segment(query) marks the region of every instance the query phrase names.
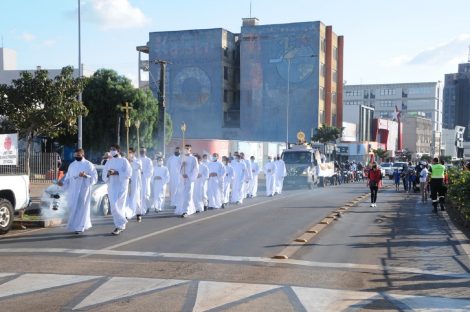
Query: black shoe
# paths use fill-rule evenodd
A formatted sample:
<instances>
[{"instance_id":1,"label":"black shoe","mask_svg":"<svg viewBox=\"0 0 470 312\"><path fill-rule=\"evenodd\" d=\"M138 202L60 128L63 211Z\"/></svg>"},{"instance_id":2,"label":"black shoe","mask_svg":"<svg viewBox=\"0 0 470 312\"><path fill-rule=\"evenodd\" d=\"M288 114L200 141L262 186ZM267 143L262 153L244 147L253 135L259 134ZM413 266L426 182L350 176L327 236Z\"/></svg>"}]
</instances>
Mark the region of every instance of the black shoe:
<instances>
[{"instance_id":1,"label":"black shoe","mask_svg":"<svg viewBox=\"0 0 470 312\"><path fill-rule=\"evenodd\" d=\"M142 216L141 215L137 215L137 222L140 222L138 223L142 222Z\"/></svg>"},{"instance_id":2,"label":"black shoe","mask_svg":"<svg viewBox=\"0 0 470 312\"><path fill-rule=\"evenodd\" d=\"M196 213L200 213L199 209L198 211L197 209Z\"/></svg>"},{"instance_id":3,"label":"black shoe","mask_svg":"<svg viewBox=\"0 0 470 312\"><path fill-rule=\"evenodd\" d=\"M187 213L184 213L180 216L183 218L187 217Z\"/></svg>"},{"instance_id":4,"label":"black shoe","mask_svg":"<svg viewBox=\"0 0 470 312\"><path fill-rule=\"evenodd\" d=\"M119 235L123 230L124 229L116 228L115 229L112 233L114 235Z\"/></svg>"},{"instance_id":5,"label":"black shoe","mask_svg":"<svg viewBox=\"0 0 470 312\"><path fill-rule=\"evenodd\" d=\"M81 231L74 231L76 232L74 233L78 235L82 233Z\"/></svg>"}]
</instances>

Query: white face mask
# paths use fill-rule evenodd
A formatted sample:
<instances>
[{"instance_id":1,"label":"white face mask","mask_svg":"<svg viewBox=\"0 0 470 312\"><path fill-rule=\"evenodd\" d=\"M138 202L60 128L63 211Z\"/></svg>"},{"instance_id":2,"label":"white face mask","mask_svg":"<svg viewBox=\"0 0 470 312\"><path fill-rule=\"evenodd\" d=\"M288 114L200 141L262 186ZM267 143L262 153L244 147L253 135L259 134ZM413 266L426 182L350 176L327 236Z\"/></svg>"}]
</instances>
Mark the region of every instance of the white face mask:
<instances>
[{"instance_id":1,"label":"white face mask","mask_svg":"<svg viewBox=\"0 0 470 312\"><path fill-rule=\"evenodd\" d=\"M213 162L217 161L217 157L213 156L212 155L211 159Z\"/></svg>"},{"instance_id":2,"label":"white face mask","mask_svg":"<svg viewBox=\"0 0 470 312\"><path fill-rule=\"evenodd\" d=\"M190 150L189 149L185 149L185 154L188 155L190 154Z\"/></svg>"},{"instance_id":3,"label":"white face mask","mask_svg":"<svg viewBox=\"0 0 470 312\"><path fill-rule=\"evenodd\" d=\"M159 161L156 163L160 166L162 166L163 165L163 161Z\"/></svg>"},{"instance_id":4,"label":"white face mask","mask_svg":"<svg viewBox=\"0 0 470 312\"><path fill-rule=\"evenodd\" d=\"M117 155L118 155L118 151L116 150L111 150L110 153L111 156L113 157Z\"/></svg>"}]
</instances>

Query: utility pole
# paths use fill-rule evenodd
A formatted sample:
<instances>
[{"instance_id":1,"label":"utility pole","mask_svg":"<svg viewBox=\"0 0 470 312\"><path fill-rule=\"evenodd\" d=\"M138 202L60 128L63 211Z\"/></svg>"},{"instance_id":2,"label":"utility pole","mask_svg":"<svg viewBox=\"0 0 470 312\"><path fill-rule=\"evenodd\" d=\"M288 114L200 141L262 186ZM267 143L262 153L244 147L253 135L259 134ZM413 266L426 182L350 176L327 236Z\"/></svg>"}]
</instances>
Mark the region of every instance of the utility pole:
<instances>
[{"instance_id":1,"label":"utility pole","mask_svg":"<svg viewBox=\"0 0 470 312\"><path fill-rule=\"evenodd\" d=\"M165 142L166 136L166 118L165 114L166 104L165 102L166 98L166 91L165 87L166 83L166 67L169 62L161 60L156 60L155 63L160 65L160 77L159 81L158 102L158 120L157 131L158 135L157 150L161 151L164 156L166 155L166 146Z\"/></svg>"}]
</instances>

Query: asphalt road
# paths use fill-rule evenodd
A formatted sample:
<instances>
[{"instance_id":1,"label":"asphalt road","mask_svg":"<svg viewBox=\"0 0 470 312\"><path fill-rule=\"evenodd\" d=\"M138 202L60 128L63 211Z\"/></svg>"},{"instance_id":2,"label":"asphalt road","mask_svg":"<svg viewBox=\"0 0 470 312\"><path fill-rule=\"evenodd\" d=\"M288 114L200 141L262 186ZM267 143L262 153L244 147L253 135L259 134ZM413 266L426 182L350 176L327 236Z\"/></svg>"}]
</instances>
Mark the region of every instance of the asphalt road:
<instances>
[{"instance_id":1,"label":"asphalt road","mask_svg":"<svg viewBox=\"0 0 470 312\"><path fill-rule=\"evenodd\" d=\"M36 311L75 310L110 311L226 311L336 311L345 309L394 311L436 308L465 311L470 309L470 261L466 245L460 243L454 229L447 224L444 213L440 218L432 215L429 208L416 202L417 197L389 190L380 191L377 209L369 207L367 200L347 204L368 191L363 183L310 190L291 190L273 198L261 196L238 205L181 218L174 216L171 211L145 216L142 224L131 220L124 232L116 238L110 234L114 227L110 217L95 219L91 230L82 235L68 234L63 227L29 231L14 231L0 238L0 305L10 311L21 311L32 309ZM332 212L346 205L351 206L342 216L328 225L323 225L322 230L306 243L295 243L296 239L321 221ZM277 255L285 254L289 248L289 259L272 259Z\"/></svg>"}]
</instances>

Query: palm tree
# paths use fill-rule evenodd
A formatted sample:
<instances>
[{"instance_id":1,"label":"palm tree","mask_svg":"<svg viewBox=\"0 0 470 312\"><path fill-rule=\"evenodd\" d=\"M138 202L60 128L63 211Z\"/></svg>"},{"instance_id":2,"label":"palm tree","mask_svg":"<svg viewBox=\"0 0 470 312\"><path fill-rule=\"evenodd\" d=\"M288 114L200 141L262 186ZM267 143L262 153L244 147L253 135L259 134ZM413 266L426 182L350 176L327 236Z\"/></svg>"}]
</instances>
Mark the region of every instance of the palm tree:
<instances>
[{"instance_id":1,"label":"palm tree","mask_svg":"<svg viewBox=\"0 0 470 312\"><path fill-rule=\"evenodd\" d=\"M382 162L385 159L389 157L388 151L385 150L381 148L377 148L379 149L374 149L373 152L375 154L375 158L378 160L380 159Z\"/></svg>"}]
</instances>

